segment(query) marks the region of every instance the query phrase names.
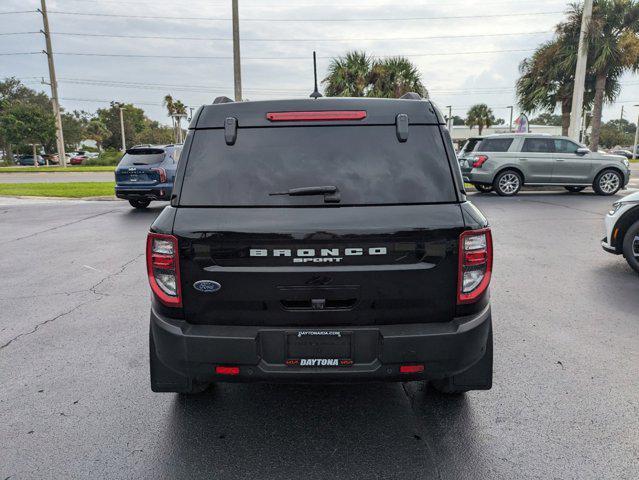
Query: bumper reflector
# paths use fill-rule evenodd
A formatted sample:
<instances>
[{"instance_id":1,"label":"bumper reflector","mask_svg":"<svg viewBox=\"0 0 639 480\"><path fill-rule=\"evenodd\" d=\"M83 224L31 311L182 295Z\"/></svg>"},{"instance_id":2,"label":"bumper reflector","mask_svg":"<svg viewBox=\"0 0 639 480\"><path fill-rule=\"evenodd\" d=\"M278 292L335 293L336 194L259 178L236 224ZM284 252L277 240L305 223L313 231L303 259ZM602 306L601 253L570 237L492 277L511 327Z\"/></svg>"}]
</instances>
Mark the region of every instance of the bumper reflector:
<instances>
[{"instance_id":1,"label":"bumper reflector","mask_svg":"<svg viewBox=\"0 0 639 480\"><path fill-rule=\"evenodd\" d=\"M400 368L400 373L406 374L415 373L422 373L424 370L424 366L423 364L420 364L416 365L401 365Z\"/></svg>"},{"instance_id":2,"label":"bumper reflector","mask_svg":"<svg viewBox=\"0 0 639 480\"><path fill-rule=\"evenodd\" d=\"M233 367L229 366L216 366L215 368L215 372L216 374L225 375L238 375L240 370L238 366Z\"/></svg>"}]
</instances>

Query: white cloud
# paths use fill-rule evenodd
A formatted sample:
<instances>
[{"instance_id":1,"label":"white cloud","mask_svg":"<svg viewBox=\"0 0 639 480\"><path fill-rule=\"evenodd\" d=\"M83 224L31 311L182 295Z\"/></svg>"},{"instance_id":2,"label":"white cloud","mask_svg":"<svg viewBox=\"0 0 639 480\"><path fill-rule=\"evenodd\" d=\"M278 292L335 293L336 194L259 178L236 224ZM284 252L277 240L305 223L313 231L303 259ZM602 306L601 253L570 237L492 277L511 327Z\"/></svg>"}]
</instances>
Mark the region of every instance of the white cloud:
<instances>
[{"instance_id":1,"label":"white cloud","mask_svg":"<svg viewBox=\"0 0 639 480\"><path fill-rule=\"evenodd\" d=\"M247 99L257 99L308 95L312 89L311 52L318 50L320 76L324 75L331 57L352 49L362 49L374 55L407 54L419 68L434 100L440 105L454 105L457 114L464 114L469 105L480 102L492 105L497 115L506 118L507 112L504 107L515 103L514 88L520 62L529 52L465 53L533 49L551 33L525 34L551 30L563 15L487 17L483 15L564 11L568 2L561 0L540 0L535 2L460 0L414 0L407 3L388 0L240 0L240 8L243 88ZM231 57L232 43L226 40L206 40L142 39L54 35L54 48L63 106L67 109L94 110L104 104L67 99L116 100L158 105L143 105L152 118L167 121L161 104L164 94L170 93L190 105L209 103L219 94L233 95L232 59L185 59L67 56L62 53L210 56ZM231 0L48 0L52 32L135 35L166 37L231 38L231 21L212 21L205 18L227 18L231 16ZM30 82L30 87L43 88L34 77L47 77L46 59L43 55L1 57L0 77L15 75ZM39 31L42 17L36 13L0 16L0 32ZM41 51L44 46L42 35L0 36L0 52ZM632 104L639 103L639 79L627 74L619 100L636 100L625 104L628 119L639 112ZM450 16L472 17L434 20L378 21L299 22L295 19L363 19ZM64 15L55 11L194 18L190 20ZM37 9L39 0L2 0L0 11ZM136 83L126 87L76 83L87 79ZM618 117L620 103L605 108L606 117ZM406 40L400 38L475 35L471 37ZM275 22L249 21L264 18L283 20ZM504 33L516 33L509 36L487 36ZM277 57L282 59L258 60L263 57ZM171 87L157 87L152 84L175 85ZM287 57L304 57L300 60L284 59ZM277 40L256 42L250 39ZM337 38L345 41L326 41Z\"/></svg>"}]
</instances>

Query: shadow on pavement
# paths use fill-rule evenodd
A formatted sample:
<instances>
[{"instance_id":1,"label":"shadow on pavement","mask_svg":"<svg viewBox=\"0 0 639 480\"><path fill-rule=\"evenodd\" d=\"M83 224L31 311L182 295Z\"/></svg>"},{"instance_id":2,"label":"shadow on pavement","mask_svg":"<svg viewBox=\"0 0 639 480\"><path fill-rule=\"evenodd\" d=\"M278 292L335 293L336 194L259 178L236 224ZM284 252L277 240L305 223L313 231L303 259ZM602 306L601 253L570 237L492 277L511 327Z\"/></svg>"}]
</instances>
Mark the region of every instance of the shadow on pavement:
<instances>
[{"instance_id":1,"label":"shadow on pavement","mask_svg":"<svg viewBox=\"0 0 639 480\"><path fill-rule=\"evenodd\" d=\"M424 436L422 423L427 424L428 432L436 438L444 438L451 421L462 432L472 416L463 397L445 405L429 397L428 403L419 409L418 420L401 384L315 385L222 384L214 387L212 393L194 397L176 396L163 439L158 442L157 461L162 463L167 478L381 478L441 478L428 441ZM444 423L436 418L441 415L446 419ZM440 460L445 466L451 458ZM457 438L460 444L466 443L464 438Z\"/></svg>"}]
</instances>

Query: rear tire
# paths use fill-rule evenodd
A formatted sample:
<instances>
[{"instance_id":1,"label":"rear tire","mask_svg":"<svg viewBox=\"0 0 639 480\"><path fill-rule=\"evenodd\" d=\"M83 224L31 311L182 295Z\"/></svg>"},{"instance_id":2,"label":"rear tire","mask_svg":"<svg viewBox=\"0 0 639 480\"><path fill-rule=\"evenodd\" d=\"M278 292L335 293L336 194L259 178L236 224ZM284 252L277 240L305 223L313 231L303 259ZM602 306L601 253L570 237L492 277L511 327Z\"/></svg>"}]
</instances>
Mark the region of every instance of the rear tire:
<instances>
[{"instance_id":1,"label":"rear tire","mask_svg":"<svg viewBox=\"0 0 639 480\"><path fill-rule=\"evenodd\" d=\"M488 390L492 388L493 366L493 344L492 323L488 334L484 356L475 364L470 369L452 377L436 380L430 382L434 389L441 393L453 395L458 395L473 390Z\"/></svg>"},{"instance_id":2,"label":"rear tire","mask_svg":"<svg viewBox=\"0 0 639 480\"><path fill-rule=\"evenodd\" d=\"M150 200L134 200L132 198L129 202L131 206L137 209L144 209L148 207L150 203Z\"/></svg>"},{"instance_id":3,"label":"rear tire","mask_svg":"<svg viewBox=\"0 0 639 480\"><path fill-rule=\"evenodd\" d=\"M485 194L490 193L494 190L493 189L492 185L477 184L473 184L474 188L479 192Z\"/></svg>"},{"instance_id":4,"label":"rear tire","mask_svg":"<svg viewBox=\"0 0 639 480\"><path fill-rule=\"evenodd\" d=\"M564 188L568 191L572 193L578 193L584 190L585 188L586 187L576 186L565 186Z\"/></svg>"},{"instance_id":5,"label":"rear tire","mask_svg":"<svg viewBox=\"0 0 639 480\"><path fill-rule=\"evenodd\" d=\"M521 188L523 182L520 174L513 170L507 170L500 172L494 180L493 188L499 196L513 196L517 194Z\"/></svg>"},{"instance_id":6,"label":"rear tire","mask_svg":"<svg viewBox=\"0 0 639 480\"><path fill-rule=\"evenodd\" d=\"M608 196L616 194L621 189L623 180L621 174L614 170L608 169L599 173L595 179L593 186L594 191L599 195Z\"/></svg>"},{"instance_id":7,"label":"rear tire","mask_svg":"<svg viewBox=\"0 0 639 480\"><path fill-rule=\"evenodd\" d=\"M639 221L637 221L629 227L624 236L623 243L623 254L631 268L633 268L639 274Z\"/></svg>"}]
</instances>

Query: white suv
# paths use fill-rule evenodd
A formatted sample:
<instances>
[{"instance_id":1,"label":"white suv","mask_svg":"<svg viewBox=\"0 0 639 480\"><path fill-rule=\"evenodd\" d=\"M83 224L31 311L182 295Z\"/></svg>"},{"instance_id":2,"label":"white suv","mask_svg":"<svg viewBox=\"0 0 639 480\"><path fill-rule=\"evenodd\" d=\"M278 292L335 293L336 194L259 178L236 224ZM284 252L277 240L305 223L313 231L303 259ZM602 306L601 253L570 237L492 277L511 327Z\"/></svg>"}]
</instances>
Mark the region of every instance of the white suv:
<instances>
[{"instance_id":1,"label":"white suv","mask_svg":"<svg viewBox=\"0 0 639 480\"><path fill-rule=\"evenodd\" d=\"M612 210L606 215L605 222L606 236L602 241L602 248L607 252L619 255L623 254L630 266L639 273L639 192L635 192L614 203Z\"/></svg>"}]
</instances>

